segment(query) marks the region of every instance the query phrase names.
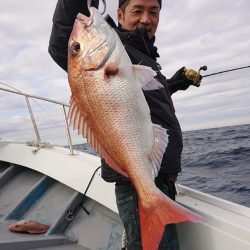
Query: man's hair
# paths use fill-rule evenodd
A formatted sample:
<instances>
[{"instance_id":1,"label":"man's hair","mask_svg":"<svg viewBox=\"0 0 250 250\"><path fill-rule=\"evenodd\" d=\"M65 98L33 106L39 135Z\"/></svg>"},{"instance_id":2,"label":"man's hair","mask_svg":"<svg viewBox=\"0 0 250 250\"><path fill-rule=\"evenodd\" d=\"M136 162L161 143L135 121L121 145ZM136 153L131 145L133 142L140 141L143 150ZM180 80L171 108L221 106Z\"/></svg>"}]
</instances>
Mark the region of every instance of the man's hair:
<instances>
[{"instance_id":1,"label":"man's hair","mask_svg":"<svg viewBox=\"0 0 250 250\"><path fill-rule=\"evenodd\" d=\"M125 10L130 1L131 0L129 0L125 1L121 6L118 7L122 10L123 14L125 14Z\"/></svg>"},{"instance_id":2,"label":"man's hair","mask_svg":"<svg viewBox=\"0 0 250 250\"><path fill-rule=\"evenodd\" d=\"M119 0L119 7L122 11L124 15L125 11L125 10L130 1L131 0ZM162 2L162 0L158 0L159 4L160 4L160 8L161 8Z\"/></svg>"}]
</instances>

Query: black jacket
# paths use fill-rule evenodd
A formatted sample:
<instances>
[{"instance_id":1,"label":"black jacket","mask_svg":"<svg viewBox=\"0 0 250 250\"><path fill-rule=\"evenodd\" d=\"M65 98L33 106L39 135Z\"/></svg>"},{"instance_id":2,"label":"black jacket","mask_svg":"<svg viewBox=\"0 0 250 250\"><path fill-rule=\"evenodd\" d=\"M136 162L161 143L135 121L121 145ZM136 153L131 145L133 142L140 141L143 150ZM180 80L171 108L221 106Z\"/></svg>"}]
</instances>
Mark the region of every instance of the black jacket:
<instances>
[{"instance_id":1,"label":"black jacket","mask_svg":"<svg viewBox=\"0 0 250 250\"><path fill-rule=\"evenodd\" d=\"M144 91L144 94L150 109L152 122L162 126L168 130L169 138L169 143L167 147L162 161L160 173L168 175L176 174L181 171L181 156L183 144L182 143L182 134L180 126L176 116L173 104L171 97L170 90L167 80L160 72L160 67L156 60L158 56L157 49L154 45L154 39L149 40L146 35L141 31L127 32L117 28L116 30L133 64L141 64L150 67L157 72L156 80L160 81L165 88L154 90ZM52 31L49 46L49 53L58 65L67 71L67 47L68 41L75 18L78 12L88 15L88 12L86 4L87 1L77 0L59 0L54 14ZM106 181L111 182L122 180L125 178L107 166L106 162L102 160L102 176Z\"/></svg>"}]
</instances>

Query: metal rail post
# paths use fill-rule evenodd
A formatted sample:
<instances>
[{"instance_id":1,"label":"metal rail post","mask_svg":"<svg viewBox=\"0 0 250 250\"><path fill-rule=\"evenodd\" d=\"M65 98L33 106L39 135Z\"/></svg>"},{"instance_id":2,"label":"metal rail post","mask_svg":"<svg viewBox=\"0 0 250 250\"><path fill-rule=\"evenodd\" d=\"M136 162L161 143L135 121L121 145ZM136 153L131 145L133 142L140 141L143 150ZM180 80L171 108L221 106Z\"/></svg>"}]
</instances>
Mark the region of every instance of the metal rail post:
<instances>
[{"instance_id":1,"label":"metal rail post","mask_svg":"<svg viewBox=\"0 0 250 250\"><path fill-rule=\"evenodd\" d=\"M67 116L66 112L65 105L62 105L64 116L65 123L66 133L68 141L68 142L70 149L70 154L73 155L74 155L74 153L73 149L71 136L69 128L68 119L67 121Z\"/></svg>"},{"instance_id":2,"label":"metal rail post","mask_svg":"<svg viewBox=\"0 0 250 250\"><path fill-rule=\"evenodd\" d=\"M35 120L31 107L28 97L28 96L25 95L26 102L29 112L30 116L32 121L33 127L34 128L38 143L39 142L41 142L41 140L37 125L36 124Z\"/></svg>"}]
</instances>

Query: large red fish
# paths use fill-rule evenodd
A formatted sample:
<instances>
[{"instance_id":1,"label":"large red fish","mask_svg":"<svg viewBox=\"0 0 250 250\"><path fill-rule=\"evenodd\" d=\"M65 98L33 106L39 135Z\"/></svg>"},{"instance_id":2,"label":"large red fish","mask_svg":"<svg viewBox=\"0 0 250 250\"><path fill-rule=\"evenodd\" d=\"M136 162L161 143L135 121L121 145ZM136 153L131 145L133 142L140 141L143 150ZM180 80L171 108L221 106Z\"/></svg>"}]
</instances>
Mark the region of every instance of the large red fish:
<instances>
[{"instance_id":1,"label":"large red fish","mask_svg":"<svg viewBox=\"0 0 250 250\"><path fill-rule=\"evenodd\" d=\"M150 116L150 111L142 91L142 87L149 89L162 87L154 78L155 72L148 67L132 64L117 34L106 22L98 11L94 8L90 8L90 18L78 13L69 42L68 51L68 76L72 94L70 112L71 122L78 130L106 161L112 168L129 178L136 189L139 197L139 207L143 248L145 250L153 250L158 248L166 224L190 221L201 221L201 218L174 202L161 192L155 185L154 180L158 173L163 155L168 142L168 137L165 129L158 125L152 124Z\"/></svg>"}]
</instances>

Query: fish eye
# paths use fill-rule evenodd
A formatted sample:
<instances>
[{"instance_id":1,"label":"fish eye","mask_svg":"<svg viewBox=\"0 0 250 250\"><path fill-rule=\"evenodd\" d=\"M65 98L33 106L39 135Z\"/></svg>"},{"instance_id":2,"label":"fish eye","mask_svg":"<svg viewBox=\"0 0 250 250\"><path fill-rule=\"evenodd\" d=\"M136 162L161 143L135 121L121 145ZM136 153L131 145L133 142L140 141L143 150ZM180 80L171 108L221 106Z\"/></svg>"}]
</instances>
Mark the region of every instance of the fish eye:
<instances>
[{"instance_id":1,"label":"fish eye","mask_svg":"<svg viewBox=\"0 0 250 250\"><path fill-rule=\"evenodd\" d=\"M80 51L81 48L79 43L77 42L75 42L72 46L71 51L72 55L77 55Z\"/></svg>"}]
</instances>

